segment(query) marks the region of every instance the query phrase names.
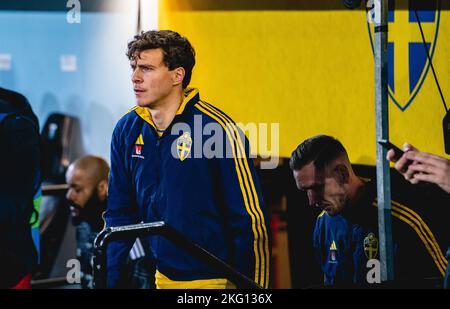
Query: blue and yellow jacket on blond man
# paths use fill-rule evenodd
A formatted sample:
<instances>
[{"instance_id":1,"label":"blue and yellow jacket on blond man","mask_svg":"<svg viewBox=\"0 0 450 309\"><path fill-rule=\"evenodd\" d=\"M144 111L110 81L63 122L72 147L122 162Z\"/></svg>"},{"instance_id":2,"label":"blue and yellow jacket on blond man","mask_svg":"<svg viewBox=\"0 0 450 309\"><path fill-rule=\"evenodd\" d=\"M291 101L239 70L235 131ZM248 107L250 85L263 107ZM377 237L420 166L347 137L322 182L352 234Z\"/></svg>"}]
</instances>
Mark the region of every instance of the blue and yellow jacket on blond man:
<instances>
[{"instance_id":1,"label":"blue and yellow jacket on blond man","mask_svg":"<svg viewBox=\"0 0 450 309\"><path fill-rule=\"evenodd\" d=\"M135 107L118 122L113 134L111 146L111 169L109 179L108 207L104 217L107 226L111 227L146 222L164 221L171 226L265 288L269 288L270 242L269 220L254 165L249 156L248 142L228 116L213 106L200 100L198 89L188 88L185 92L185 97L172 123L163 133L158 131L147 108ZM147 239L157 261L156 283L158 288L222 288L233 287L232 283L218 275L216 271L162 237L152 236ZM133 241L115 241L108 247L108 287L115 287L125 260ZM215 157L194 155L204 148L206 142L212 133L205 129L210 124L218 125L225 149L231 149L232 157ZM200 135L202 139L200 143L196 140Z\"/></svg>"}]
</instances>

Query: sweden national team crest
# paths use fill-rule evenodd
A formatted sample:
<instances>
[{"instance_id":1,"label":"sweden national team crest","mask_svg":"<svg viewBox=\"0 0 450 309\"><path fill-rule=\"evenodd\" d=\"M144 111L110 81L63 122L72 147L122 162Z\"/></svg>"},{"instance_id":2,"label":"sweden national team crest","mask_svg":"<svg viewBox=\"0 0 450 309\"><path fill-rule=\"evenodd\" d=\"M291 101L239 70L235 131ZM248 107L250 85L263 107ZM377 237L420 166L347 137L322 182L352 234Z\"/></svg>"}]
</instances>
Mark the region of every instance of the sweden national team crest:
<instances>
[{"instance_id":1,"label":"sweden national team crest","mask_svg":"<svg viewBox=\"0 0 450 309\"><path fill-rule=\"evenodd\" d=\"M439 29L440 17L441 0L389 0L388 23L388 86L389 96L399 109L403 111L407 109L419 92L426 77L430 69L430 65L422 38L417 18L415 12L417 12L424 34L426 44L432 61L436 47ZM373 51L374 37L374 29L373 24L368 24L371 45Z\"/></svg>"},{"instance_id":2,"label":"sweden national team crest","mask_svg":"<svg viewBox=\"0 0 450 309\"><path fill-rule=\"evenodd\" d=\"M375 235L374 233L369 233L364 239L363 243L364 247L364 252L368 260L372 259L376 259L378 255L378 240Z\"/></svg>"},{"instance_id":3,"label":"sweden national team crest","mask_svg":"<svg viewBox=\"0 0 450 309\"><path fill-rule=\"evenodd\" d=\"M188 157L191 150L192 144L192 139L189 132L184 132L182 136L180 136L177 140L177 152L178 156L181 161L185 160Z\"/></svg>"}]
</instances>

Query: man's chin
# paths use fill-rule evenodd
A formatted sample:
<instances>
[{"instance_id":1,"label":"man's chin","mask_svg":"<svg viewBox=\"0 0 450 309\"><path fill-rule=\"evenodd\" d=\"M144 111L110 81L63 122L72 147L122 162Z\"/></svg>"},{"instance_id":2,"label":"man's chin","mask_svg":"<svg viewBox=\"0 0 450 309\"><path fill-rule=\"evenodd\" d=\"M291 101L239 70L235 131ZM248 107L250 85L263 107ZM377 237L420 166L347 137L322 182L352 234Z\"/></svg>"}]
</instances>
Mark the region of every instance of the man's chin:
<instances>
[{"instance_id":1,"label":"man's chin","mask_svg":"<svg viewBox=\"0 0 450 309\"><path fill-rule=\"evenodd\" d=\"M150 107L152 106L152 102L150 102L146 100L145 101L143 100L138 100L137 103L138 106L141 107Z\"/></svg>"},{"instance_id":2,"label":"man's chin","mask_svg":"<svg viewBox=\"0 0 450 309\"><path fill-rule=\"evenodd\" d=\"M330 215L331 217L336 215L337 214L333 211L325 211L329 217Z\"/></svg>"},{"instance_id":3,"label":"man's chin","mask_svg":"<svg viewBox=\"0 0 450 309\"><path fill-rule=\"evenodd\" d=\"M337 211L333 208L329 206L330 207L327 207L323 210L330 216L335 216L337 213Z\"/></svg>"}]
</instances>

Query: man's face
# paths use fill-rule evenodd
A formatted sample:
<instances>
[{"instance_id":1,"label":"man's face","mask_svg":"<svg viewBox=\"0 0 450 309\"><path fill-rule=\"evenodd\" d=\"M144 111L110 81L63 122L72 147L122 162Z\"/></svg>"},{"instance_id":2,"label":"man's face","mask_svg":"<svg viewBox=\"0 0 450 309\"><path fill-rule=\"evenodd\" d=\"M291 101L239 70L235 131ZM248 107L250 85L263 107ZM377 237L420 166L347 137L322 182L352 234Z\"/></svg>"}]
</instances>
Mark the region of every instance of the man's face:
<instances>
[{"instance_id":1,"label":"man's face","mask_svg":"<svg viewBox=\"0 0 450 309\"><path fill-rule=\"evenodd\" d=\"M332 174L328 175L325 171L319 172L316 170L313 161L299 170L294 170L293 172L297 187L299 190L307 192L308 199L311 206L315 206L327 212L328 215L333 216L341 212L347 204L348 200L346 189L337 180Z\"/></svg>"},{"instance_id":2,"label":"man's face","mask_svg":"<svg viewBox=\"0 0 450 309\"><path fill-rule=\"evenodd\" d=\"M173 83L174 72L169 70L165 63L163 61L163 52L162 48L143 50L135 59L131 61L131 67L133 71L132 78L133 86L138 105L142 107L154 107L168 96L173 89L174 81Z\"/></svg>"},{"instance_id":3,"label":"man's face","mask_svg":"<svg viewBox=\"0 0 450 309\"><path fill-rule=\"evenodd\" d=\"M97 194L96 186L90 178L87 172L75 167L71 165L66 173L66 181L69 186L66 197L71 203L70 208L72 217L76 218L80 216L80 211L85 208L89 200L93 194Z\"/></svg>"}]
</instances>

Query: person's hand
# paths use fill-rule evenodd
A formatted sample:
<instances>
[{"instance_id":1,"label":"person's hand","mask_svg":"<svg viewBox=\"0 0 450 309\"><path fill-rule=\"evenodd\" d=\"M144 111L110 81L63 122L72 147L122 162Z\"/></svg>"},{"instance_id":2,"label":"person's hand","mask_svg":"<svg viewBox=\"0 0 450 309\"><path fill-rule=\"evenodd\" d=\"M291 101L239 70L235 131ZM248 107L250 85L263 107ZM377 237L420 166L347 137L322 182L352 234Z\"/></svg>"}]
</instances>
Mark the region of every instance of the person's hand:
<instances>
[{"instance_id":1,"label":"person's hand","mask_svg":"<svg viewBox=\"0 0 450 309\"><path fill-rule=\"evenodd\" d=\"M450 160L436 155L419 151L410 144L405 144L403 147L405 151L404 155L396 162L395 167L405 178L405 179L413 184L417 184L423 182L434 183L450 194ZM387 154L387 159L393 162L394 154L393 150L389 150Z\"/></svg>"},{"instance_id":2,"label":"person's hand","mask_svg":"<svg viewBox=\"0 0 450 309\"><path fill-rule=\"evenodd\" d=\"M450 192L450 160L430 153L412 151L404 154L407 160L412 160L414 163L409 166L405 175L405 178L414 184L421 182L427 182L436 184L449 194Z\"/></svg>"},{"instance_id":3,"label":"person's hand","mask_svg":"<svg viewBox=\"0 0 450 309\"><path fill-rule=\"evenodd\" d=\"M391 161L392 162L396 162L395 167L401 174L405 174L407 170L409 164L411 164L404 155L403 155L397 162L395 158L396 156L394 149L390 149L387 153L387 160ZM406 143L403 145L403 149L405 153L410 151L414 151L416 152L420 151L410 144Z\"/></svg>"}]
</instances>

